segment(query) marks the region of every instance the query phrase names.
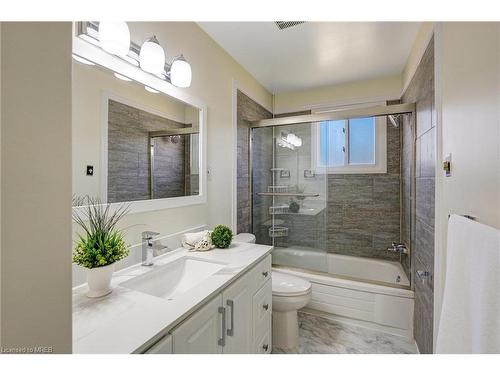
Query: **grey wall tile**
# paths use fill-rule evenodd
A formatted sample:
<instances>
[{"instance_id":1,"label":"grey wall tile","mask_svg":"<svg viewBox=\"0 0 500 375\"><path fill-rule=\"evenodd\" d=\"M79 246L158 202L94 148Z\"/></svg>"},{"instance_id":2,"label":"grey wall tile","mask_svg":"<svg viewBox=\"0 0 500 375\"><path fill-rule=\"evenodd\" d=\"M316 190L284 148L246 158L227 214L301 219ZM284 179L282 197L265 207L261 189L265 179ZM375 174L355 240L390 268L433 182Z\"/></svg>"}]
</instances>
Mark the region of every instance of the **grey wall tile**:
<instances>
[{"instance_id":1,"label":"grey wall tile","mask_svg":"<svg viewBox=\"0 0 500 375\"><path fill-rule=\"evenodd\" d=\"M152 131L182 128L186 125L109 99L108 112L108 202L118 202L150 199L150 173L149 140L148 133ZM155 184L154 189L156 198L164 198L186 195L186 181L187 155L185 139L188 137L183 136L177 145L170 142L165 138L155 138L155 161L154 176Z\"/></svg>"},{"instance_id":2,"label":"grey wall tile","mask_svg":"<svg viewBox=\"0 0 500 375\"><path fill-rule=\"evenodd\" d=\"M414 270L433 270L434 258L434 225L435 163L435 129L434 78L434 40L432 39L425 52L414 76L402 99L404 103L415 102L417 106L416 129L417 139L415 140L417 148L416 157L416 171L415 192L413 192L413 182L411 178L411 163L410 150L413 142L410 121L403 122L403 194L403 224L402 233L404 242L410 243L411 250L411 261ZM433 347L433 279L429 280L424 284L413 275L409 275L414 282L415 290L414 334L421 353L432 353ZM410 271L409 260L402 263L406 270ZM412 211L412 199L414 199L415 212Z\"/></svg>"}]
</instances>

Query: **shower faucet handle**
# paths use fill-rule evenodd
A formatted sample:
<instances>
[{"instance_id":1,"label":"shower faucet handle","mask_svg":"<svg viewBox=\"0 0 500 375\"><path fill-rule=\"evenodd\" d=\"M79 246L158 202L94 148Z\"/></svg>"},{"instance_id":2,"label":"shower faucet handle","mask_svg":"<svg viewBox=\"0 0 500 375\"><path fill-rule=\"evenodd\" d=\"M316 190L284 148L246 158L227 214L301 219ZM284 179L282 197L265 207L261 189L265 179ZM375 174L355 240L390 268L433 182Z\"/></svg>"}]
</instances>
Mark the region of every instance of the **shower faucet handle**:
<instances>
[{"instance_id":1,"label":"shower faucet handle","mask_svg":"<svg viewBox=\"0 0 500 375\"><path fill-rule=\"evenodd\" d=\"M400 243L392 242L391 247L387 248L387 251L402 254L408 254L408 249L405 243Z\"/></svg>"}]
</instances>

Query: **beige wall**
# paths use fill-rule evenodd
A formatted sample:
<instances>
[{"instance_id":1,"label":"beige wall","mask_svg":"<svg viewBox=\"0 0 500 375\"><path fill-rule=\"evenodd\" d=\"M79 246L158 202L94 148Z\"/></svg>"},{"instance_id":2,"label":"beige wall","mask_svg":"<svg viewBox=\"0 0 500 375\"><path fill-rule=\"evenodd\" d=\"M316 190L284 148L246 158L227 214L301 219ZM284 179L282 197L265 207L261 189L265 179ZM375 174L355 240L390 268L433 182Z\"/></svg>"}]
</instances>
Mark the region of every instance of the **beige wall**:
<instances>
[{"instance_id":1,"label":"beige wall","mask_svg":"<svg viewBox=\"0 0 500 375\"><path fill-rule=\"evenodd\" d=\"M271 108L272 97L262 86L202 30L193 22L157 22L139 23L129 22L132 41L139 43L154 34L165 48L168 60L182 53L191 64L193 73L192 86L186 89L186 93L206 103L208 108L207 132L208 136L208 167L210 172L208 179L208 199L207 204L129 215L122 223L123 227L133 225L127 232L127 241L131 243L140 243L140 232L146 229L157 231L163 234L169 234L202 224L214 225L220 223L231 224L232 204L232 161L230 155L232 155L232 90L233 78L250 95L267 108Z\"/></svg>"},{"instance_id":2,"label":"beige wall","mask_svg":"<svg viewBox=\"0 0 500 375\"><path fill-rule=\"evenodd\" d=\"M275 94L275 113L285 113L321 107L326 107L334 105L343 105L376 102L395 99L399 99L401 92L401 75L398 75L369 80L359 81L336 85L316 88L308 90L286 92Z\"/></svg>"},{"instance_id":3,"label":"beige wall","mask_svg":"<svg viewBox=\"0 0 500 375\"><path fill-rule=\"evenodd\" d=\"M1 178L2 271L2 344L4 348L19 347L52 346L55 353L71 352L71 261L68 249L71 244L71 23L2 23L1 97L2 101Z\"/></svg>"},{"instance_id":4,"label":"beige wall","mask_svg":"<svg viewBox=\"0 0 500 375\"><path fill-rule=\"evenodd\" d=\"M436 105L438 116L437 162L439 167L445 154L452 153L452 177L445 178L442 171L437 172L436 214L435 315L435 328L438 321L441 307L443 284L446 271L446 251L447 215L453 213L477 216L478 221L500 229L500 38L500 23L443 23L436 26Z\"/></svg>"},{"instance_id":5,"label":"beige wall","mask_svg":"<svg viewBox=\"0 0 500 375\"><path fill-rule=\"evenodd\" d=\"M114 94L140 106L146 108L166 114L168 118L181 122L185 122L185 109L185 105L164 95L151 93L145 90L143 86L133 82L125 82L114 77L109 71L105 71L94 66L85 65L77 62L73 62L72 101L72 122L73 130L72 134L73 144L72 152L73 158L73 193L80 196L88 195L100 197L101 153L102 121L101 122L102 100L103 94L108 93ZM86 165L95 165L95 176L86 176Z\"/></svg>"}]
</instances>

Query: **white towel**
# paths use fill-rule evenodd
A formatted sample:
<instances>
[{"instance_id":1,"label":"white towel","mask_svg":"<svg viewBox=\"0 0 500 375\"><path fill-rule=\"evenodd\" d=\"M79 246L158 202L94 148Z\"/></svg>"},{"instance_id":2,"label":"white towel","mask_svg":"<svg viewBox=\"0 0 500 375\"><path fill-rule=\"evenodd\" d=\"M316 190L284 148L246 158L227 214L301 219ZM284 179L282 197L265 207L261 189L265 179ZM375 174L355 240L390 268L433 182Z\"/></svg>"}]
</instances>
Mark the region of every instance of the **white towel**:
<instances>
[{"instance_id":1,"label":"white towel","mask_svg":"<svg viewBox=\"0 0 500 375\"><path fill-rule=\"evenodd\" d=\"M457 215L452 215L448 222L447 256L446 273L443 298L443 303L437 337L436 353L500 353L500 231L496 229Z\"/></svg>"}]
</instances>

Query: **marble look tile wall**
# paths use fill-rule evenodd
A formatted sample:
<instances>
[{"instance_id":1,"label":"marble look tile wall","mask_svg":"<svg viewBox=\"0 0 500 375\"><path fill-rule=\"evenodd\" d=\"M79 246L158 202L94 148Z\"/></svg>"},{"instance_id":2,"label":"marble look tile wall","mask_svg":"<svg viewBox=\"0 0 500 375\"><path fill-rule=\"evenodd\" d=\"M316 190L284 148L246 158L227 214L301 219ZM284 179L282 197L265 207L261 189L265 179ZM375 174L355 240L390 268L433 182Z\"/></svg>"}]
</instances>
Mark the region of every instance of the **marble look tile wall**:
<instances>
[{"instance_id":1,"label":"marble look tile wall","mask_svg":"<svg viewBox=\"0 0 500 375\"><path fill-rule=\"evenodd\" d=\"M252 217L250 177L249 143L250 132L249 121L271 118L272 114L263 107L238 90L237 95L237 187L237 232L253 232L252 227ZM254 185L261 186L267 188L268 183L266 182L272 166L272 142L266 141L266 138L272 138L272 128L260 130L256 136L260 138L254 142L254 168L262 172L255 175ZM254 206L254 214L259 220L263 222L267 220L267 216L265 212L267 209L265 200L270 198L261 198Z\"/></svg>"},{"instance_id":2,"label":"marble look tile wall","mask_svg":"<svg viewBox=\"0 0 500 375\"><path fill-rule=\"evenodd\" d=\"M403 241L410 244L413 267L413 271L420 270L433 272L434 266L434 231L435 157L435 133L436 119L434 103L434 41L431 40L425 52L414 76L402 99L403 103L416 102L415 186L412 180L412 152L413 140L411 123L407 117L403 123L403 223ZM432 353L433 349L433 279L424 282L412 274L415 290L414 335L421 353ZM415 213L411 209L411 196L415 196Z\"/></svg>"},{"instance_id":3,"label":"marble look tile wall","mask_svg":"<svg viewBox=\"0 0 500 375\"><path fill-rule=\"evenodd\" d=\"M108 202L120 202L150 199L150 185L148 132L185 127L185 124L161 117L136 108L109 99L108 114ZM175 145L164 138L155 139L157 165L155 167L155 194L157 198L180 196L185 194L185 145L183 138Z\"/></svg>"}]
</instances>

